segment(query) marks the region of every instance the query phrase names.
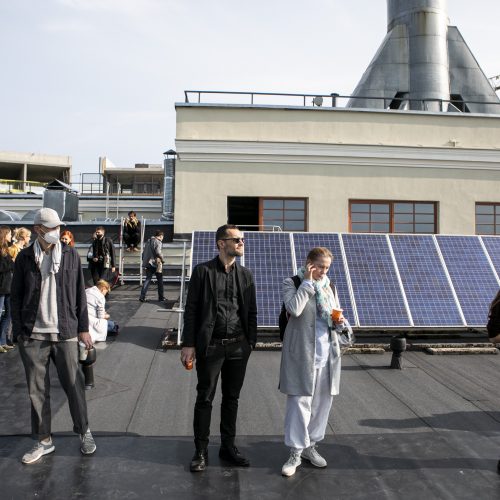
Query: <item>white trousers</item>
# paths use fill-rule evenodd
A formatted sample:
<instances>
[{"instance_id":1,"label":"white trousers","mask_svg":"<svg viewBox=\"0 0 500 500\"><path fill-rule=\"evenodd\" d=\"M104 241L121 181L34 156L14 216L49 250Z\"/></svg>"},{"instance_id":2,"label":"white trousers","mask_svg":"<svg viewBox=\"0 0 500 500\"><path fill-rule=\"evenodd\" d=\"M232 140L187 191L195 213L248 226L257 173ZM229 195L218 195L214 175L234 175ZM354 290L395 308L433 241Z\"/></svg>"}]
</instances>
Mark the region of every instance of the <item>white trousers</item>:
<instances>
[{"instance_id":1,"label":"white trousers","mask_svg":"<svg viewBox=\"0 0 500 500\"><path fill-rule=\"evenodd\" d=\"M324 437L330 411L332 405L333 397L330 392L329 368L327 363L326 367L315 369L315 370L312 396L287 396L285 423L285 445L300 451L322 440Z\"/></svg>"}]
</instances>

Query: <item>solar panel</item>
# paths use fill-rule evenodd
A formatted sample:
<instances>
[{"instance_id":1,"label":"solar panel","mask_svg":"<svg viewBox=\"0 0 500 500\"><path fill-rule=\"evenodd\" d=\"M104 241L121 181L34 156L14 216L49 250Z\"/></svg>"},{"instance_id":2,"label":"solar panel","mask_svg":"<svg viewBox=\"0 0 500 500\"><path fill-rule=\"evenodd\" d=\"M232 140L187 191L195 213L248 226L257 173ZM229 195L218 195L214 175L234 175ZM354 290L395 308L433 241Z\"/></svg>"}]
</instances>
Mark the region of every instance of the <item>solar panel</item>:
<instances>
[{"instance_id":1,"label":"solar panel","mask_svg":"<svg viewBox=\"0 0 500 500\"><path fill-rule=\"evenodd\" d=\"M208 261L214 258L218 253L215 241L215 231L194 231L193 233L191 257L191 272L197 264Z\"/></svg>"},{"instance_id":2,"label":"solar panel","mask_svg":"<svg viewBox=\"0 0 500 500\"><path fill-rule=\"evenodd\" d=\"M409 307L413 318L414 326L463 326L463 322L432 236L428 235L391 235L390 239Z\"/></svg>"},{"instance_id":3,"label":"solar panel","mask_svg":"<svg viewBox=\"0 0 500 500\"><path fill-rule=\"evenodd\" d=\"M486 248L494 268L498 276L500 273L500 237L496 236L489 236L491 237L482 236L481 238Z\"/></svg>"},{"instance_id":4,"label":"solar panel","mask_svg":"<svg viewBox=\"0 0 500 500\"><path fill-rule=\"evenodd\" d=\"M342 238L346 254L360 326L364 327L371 326L386 327L409 326L410 324L399 283L385 235L373 234L343 234Z\"/></svg>"},{"instance_id":5,"label":"solar panel","mask_svg":"<svg viewBox=\"0 0 500 500\"><path fill-rule=\"evenodd\" d=\"M258 326L265 327L273 327L278 326L278 318L281 310L282 300L281 293L282 283L285 278L293 275L293 264L289 233L277 232L273 233L255 232L245 232L245 248L244 265L252 271L256 285L258 316Z\"/></svg>"},{"instance_id":6,"label":"solar panel","mask_svg":"<svg viewBox=\"0 0 500 500\"><path fill-rule=\"evenodd\" d=\"M308 252L315 247L326 247L331 251L334 257L329 271L328 276L337 287L339 298L341 305L344 310L344 314L351 324L355 325L355 320L343 259L338 234L332 233L294 233L293 236L297 268L305 264Z\"/></svg>"},{"instance_id":7,"label":"solar panel","mask_svg":"<svg viewBox=\"0 0 500 500\"><path fill-rule=\"evenodd\" d=\"M469 326L485 326L490 302L498 290L498 284L479 240L477 236L436 236L440 248L466 320Z\"/></svg>"}]
</instances>

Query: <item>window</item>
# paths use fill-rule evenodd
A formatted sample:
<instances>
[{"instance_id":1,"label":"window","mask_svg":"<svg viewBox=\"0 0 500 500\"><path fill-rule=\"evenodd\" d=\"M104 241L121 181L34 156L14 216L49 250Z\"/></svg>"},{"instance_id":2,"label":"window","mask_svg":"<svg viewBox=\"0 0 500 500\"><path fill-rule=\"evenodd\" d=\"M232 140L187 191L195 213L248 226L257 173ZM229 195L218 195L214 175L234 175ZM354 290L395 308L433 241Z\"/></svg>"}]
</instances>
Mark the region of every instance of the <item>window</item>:
<instances>
[{"instance_id":1,"label":"window","mask_svg":"<svg viewBox=\"0 0 500 500\"><path fill-rule=\"evenodd\" d=\"M437 232L437 202L377 201L350 201L350 208L349 212L350 220L350 232L379 233L422 233L433 234Z\"/></svg>"},{"instance_id":2,"label":"window","mask_svg":"<svg viewBox=\"0 0 500 500\"><path fill-rule=\"evenodd\" d=\"M260 198L259 211L259 224L263 226L278 226L284 231L307 231L307 204L305 198ZM272 228L264 227L267 230Z\"/></svg>"},{"instance_id":3,"label":"window","mask_svg":"<svg viewBox=\"0 0 500 500\"><path fill-rule=\"evenodd\" d=\"M475 212L475 220L476 234L483 235L500 235L500 204L490 203L476 203Z\"/></svg>"}]
</instances>

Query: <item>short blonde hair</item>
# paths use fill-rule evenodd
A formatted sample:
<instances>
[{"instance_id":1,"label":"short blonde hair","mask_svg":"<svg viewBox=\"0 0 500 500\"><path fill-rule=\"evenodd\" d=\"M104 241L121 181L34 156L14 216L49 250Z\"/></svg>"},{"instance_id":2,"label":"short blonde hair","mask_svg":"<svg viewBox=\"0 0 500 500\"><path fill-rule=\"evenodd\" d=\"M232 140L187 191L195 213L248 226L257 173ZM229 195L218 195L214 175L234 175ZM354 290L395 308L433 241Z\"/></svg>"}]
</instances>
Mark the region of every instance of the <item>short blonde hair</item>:
<instances>
[{"instance_id":1,"label":"short blonde hair","mask_svg":"<svg viewBox=\"0 0 500 500\"><path fill-rule=\"evenodd\" d=\"M98 280L96 284L96 287L100 289L104 289L109 293L111 289L111 287L109 283L105 280L101 279L102 280Z\"/></svg>"},{"instance_id":2,"label":"short blonde hair","mask_svg":"<svg viewBox=\"0 0 500 500\"><path fill-rule=\"evenodd\" d=\"M14 239L19 240L20 238L24 239L29 240L31 236L31 231L28 229L24 227L19 227L21 228L16 228L14 231Z\"/></svg>"}]
</instances>

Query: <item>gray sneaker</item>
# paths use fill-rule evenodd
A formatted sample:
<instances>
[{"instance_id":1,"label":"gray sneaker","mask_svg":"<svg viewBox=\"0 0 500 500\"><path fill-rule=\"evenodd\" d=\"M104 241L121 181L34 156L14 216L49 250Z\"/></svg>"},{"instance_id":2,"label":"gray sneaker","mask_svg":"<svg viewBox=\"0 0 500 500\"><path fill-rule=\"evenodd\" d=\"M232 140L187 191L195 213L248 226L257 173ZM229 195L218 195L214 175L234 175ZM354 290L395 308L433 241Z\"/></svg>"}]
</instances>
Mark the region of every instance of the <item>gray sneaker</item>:
<instances>
[{"instance_id":1,"label":"gray sneaker","mask_svg":"<svg viewBox=\"0 0 500 500\"><path fill-rule=\"evenodd\" d=\"M318 452L315 445L313 445L303 450L301 456L305 459L309 461L314 466L322 468L327 466L327 462Z\"/></svg>"},{"instance_id":2,"label":"gray sneaker","mask_svg":"<svg viewBox=\"0 0 500 500\"><path fill-rule=\"evenodd\" d=\"M30 451L23 455L22 459L22 463L26 464L30 464L35 462L39 460L43 456L53 452L55 450L55 446L53 444L51 440L50 443L46 444L38 441Z\"/></svg>"},{"instance_id":3,"label":"gray sneaker","mask_svg":"<svg viewBox=\"0 0 500 500\"><path fill-rule=\"evenodd\" d=\"M86 432L87 433L80 435L81 446L80 450L82 454L86 455L90 455L94 453L96 449L96 445L92 435L89 428Z\"/></svg>"}]
</instances>

